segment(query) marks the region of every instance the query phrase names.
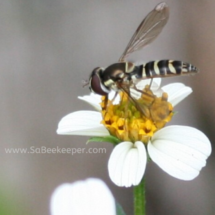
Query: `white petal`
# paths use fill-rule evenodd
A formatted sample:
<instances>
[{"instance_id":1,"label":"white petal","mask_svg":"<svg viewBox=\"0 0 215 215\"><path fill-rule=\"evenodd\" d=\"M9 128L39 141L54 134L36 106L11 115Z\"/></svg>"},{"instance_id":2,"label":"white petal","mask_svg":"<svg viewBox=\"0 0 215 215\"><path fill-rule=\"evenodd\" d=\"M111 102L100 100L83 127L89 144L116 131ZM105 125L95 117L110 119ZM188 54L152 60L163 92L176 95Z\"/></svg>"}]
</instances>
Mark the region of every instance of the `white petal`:
<instances>
[{"instance_id":1,"label":"white petal","mask_svg":"<svg viewBox=\"0 0 215 215\"><path fill-rule=\"evenodd\" d=\"M59 134L68 135L74 135L93 136L107 136L110 134L109 133L105 127L100 123L102 120L101 113L94 111L78 111L67 115L61 119L61 120L58 125L57 133Z\"/></svg>"},{"instance_id":2,"label":"white petal","mask_svg":"<svg viewBox=\"0 0 215 215\"><path fill-rule=\"evenodd\" d=\"M138 99L141 97L142 93L141 93L136 90L132 88L130 88L130 93L133 98Z\"/></svg>"},{"instance_id":3,"label":"white petal","mask_svg":"<svg viewBox=\"0 0 215 215\"><path fill-rule=\"evenodd\" d=\"M172 176L179 179L184 180L191 180L198 176L200 171L206 164L206 160L211 153L211 144L208 138L200 131L194 128L186 126L170 126L162 129L155 133L152 139L148 144L148 152L152 160L161 168L166 172Z\"/></svg>"},{"instance_id":4,"label":"white petal","mask_svg":"<svg viewBox=\"0 0 215 215\"><path fill-rule=\"evenodd\" d=\"M101 96L97 94L93 93L90 93L90 95L80 96L78 97L79 99L84 101L86 102L92 106L97 110L100 111L101 109L100 102L101 104Z\"/></svg>"},{"instance_id":5,"label":"white petal","mask_svg":"<svg viewBox=\"0 0 215 215\"><path fill-rule=\"evenodd\" d=\"M151 85L150 89L153 91L155 91L159 89L160 87L161 82L161 78L153 78L152 83L151 82L151 79L147 79L139 81L136 85L137 88L141 90L145 88L146 85L150 85L151 84Z\"/></svg>"},{"instance_id":6,"label":"white petal","mask_svg":"<svg viewBox=\"0 0 215 215\"><path fill-rule=\"evenodd\" d=\"M109 175L111 179L116 185L121 186L129 187L133 185L135 185L134 186L139 184L144 174L146 165L147 158L146 151L144 144L139 141L134 144L130 142L123 142L119 144L116 146L111 154L108 164Z\"/></svg>"},{"instance_id":7,"label":"white petal","mask_svg":"<svg viewBox=\"0 0 215 215\"><path fill-rule=\"evenodd\" d=\"M100 214L109 215L116 215L115 203L114 199L110 191L106 185L101 180L92 178L85 181L80 181L70 184L68 183L60 185L54 192L51 198L51 202L50 207L52 215L102 215Z\"/></svg>"},{"instance_id":8,"label":"white petal","mask_svg":"<svg viewBox=\"0 0 215 215\"><path fill-rule=\"evenodd\" d=\"M116 91L111 90L109 94L108 95L108 99L112 101L113 99L113 104L115 105L119 104L120 100L120 97L118 93L116 93Z\"/></svg>"},{"instance_id":9,"label":"white petal","mask_svg":"<svg viewBox=\"0 0 215 215\"><path fill-rule=\"evenodd\" d=\"M151 84L150 89L152 90L154 95L159 96L161 96L163 92L160 87L161 82L161 78L155 78L152 80L152 84L151 81L151 79L147 79L139 81L136 85L136 88L140 90L143 90L144 89L146 85L150 85ZM139 99L141 97L141 93L135 90L136 89L131 89L131 94L134 98Z\"/></svg>"},{"instance_id":10,"label":"white petal","mask_svg":"<svg viewBox=\"0 0 215 215\"><path fill-rule=\"evenodd\" d=\"M173 84L169 84L163 87L162 86L162 90L168 94L168 101L174 106L176 105L184 99L189 95L192 93L192 88L188 87L181 83L171 83Z\"/></svg>"}]
</instances>

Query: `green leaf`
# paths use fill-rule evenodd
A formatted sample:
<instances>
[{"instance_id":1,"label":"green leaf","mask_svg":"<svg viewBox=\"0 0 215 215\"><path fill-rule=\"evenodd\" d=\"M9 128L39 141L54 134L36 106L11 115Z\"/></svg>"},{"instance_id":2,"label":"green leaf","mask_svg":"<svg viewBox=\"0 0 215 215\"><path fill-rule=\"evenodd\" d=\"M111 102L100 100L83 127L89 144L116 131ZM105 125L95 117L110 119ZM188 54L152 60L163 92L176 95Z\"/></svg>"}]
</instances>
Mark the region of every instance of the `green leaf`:
<instances>
[{"instance_id":1,"label":"green leaf","mask_svg":"<svg viewBox=\"0 0 215 215\"><path fill-rule=\"evenodd\" d=\"M113 144L114 145L118 144L118 143L122 142L122 141L115 137L110 135L111 136L99 137L94 137L90 138L87 142L87 144L90 142L108 142Z\"/></svg>"},{"instance_id":2,"label":"green leaf","mask_svg":"<svg viewBox=\"0 0 215 215\"><path fill-rule=\"evenodd\" d=\"M117 202L116 203L116 214L119 215L126 215L121 205Z\"/></svg>"}]
</instances>

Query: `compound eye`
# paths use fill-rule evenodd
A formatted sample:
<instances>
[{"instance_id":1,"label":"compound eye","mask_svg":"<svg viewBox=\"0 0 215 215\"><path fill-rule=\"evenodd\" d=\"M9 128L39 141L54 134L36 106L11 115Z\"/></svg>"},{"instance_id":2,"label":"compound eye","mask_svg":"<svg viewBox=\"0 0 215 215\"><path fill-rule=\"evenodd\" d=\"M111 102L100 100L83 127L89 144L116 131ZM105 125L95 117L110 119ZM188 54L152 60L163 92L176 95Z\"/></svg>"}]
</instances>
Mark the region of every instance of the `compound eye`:
<instances>
[{"instance_id":1,"label":"compound eye","mask_svg":"<svg viewBox=\"0 0 215 215\"><path fill-rule=\"evenodd\" d=\"M99 72L100 71L97 67L96 69L94 69L90 77L89 83L90 85L90 90L97 94L102 95L106 95L109 94L102 89L102 84L100 79Z\"/></svg>"}]
</instances>

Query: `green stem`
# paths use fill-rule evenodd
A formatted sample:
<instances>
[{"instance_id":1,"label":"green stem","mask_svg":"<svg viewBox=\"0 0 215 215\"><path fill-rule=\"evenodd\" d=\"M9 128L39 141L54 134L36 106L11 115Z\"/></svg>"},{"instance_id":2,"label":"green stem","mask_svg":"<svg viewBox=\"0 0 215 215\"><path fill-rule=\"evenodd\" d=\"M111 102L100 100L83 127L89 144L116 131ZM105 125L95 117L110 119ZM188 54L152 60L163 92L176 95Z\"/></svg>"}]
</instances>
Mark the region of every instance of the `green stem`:
<instances>
[{"instance_id":1,"label":"green stem","mask_svg":"<svg viewBox=\"0 0 215 215\"><path fill-rule=\"evenodd\" d=\"M146 207L145 192L145 179L143 178L139 185L135 186L134 187L134 215L146 215L146 209L145 205Z\"/></svg>"}]
</instances>

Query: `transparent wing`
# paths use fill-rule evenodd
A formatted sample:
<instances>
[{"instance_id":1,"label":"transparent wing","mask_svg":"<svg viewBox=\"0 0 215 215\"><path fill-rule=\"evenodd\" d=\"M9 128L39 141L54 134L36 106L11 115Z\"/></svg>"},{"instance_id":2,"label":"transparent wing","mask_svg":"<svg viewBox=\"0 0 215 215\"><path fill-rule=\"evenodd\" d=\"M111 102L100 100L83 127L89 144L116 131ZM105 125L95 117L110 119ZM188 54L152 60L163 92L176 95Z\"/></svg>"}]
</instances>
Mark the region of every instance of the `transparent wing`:
<instances>
[{"instance_id":1,"label":"transparent wing","mask_svg":"<svg viewBox=\"0 0 215 215\"><path fill-rule=\"evenodd\" d=\"M130 86L125 84L122 84L121 82L119 89L120 89L126 93L129 97L129 98L135 105L135 106L144 116L149 118L150 116L149 108L145 105L137 103L139 102L135 99L137 98L132 97L130 90Z\"/></svg>"},{"instance_id":2,"label":"transparent wing","mask_svg":"<svg viewBox=\"0 0 215 215\"><path fill-rule=\"evenodd\" d=\"M121 62L130 54L135 51L139 50L143 47L152 42L161 32L163 28L166 24L168 20L169 14L169 9L166 3L162 2L163 3L158 4L145 18L141 23L135 32L131 39L122 55L119 60L119 62Z\"/></svg>"}]
</instances>

